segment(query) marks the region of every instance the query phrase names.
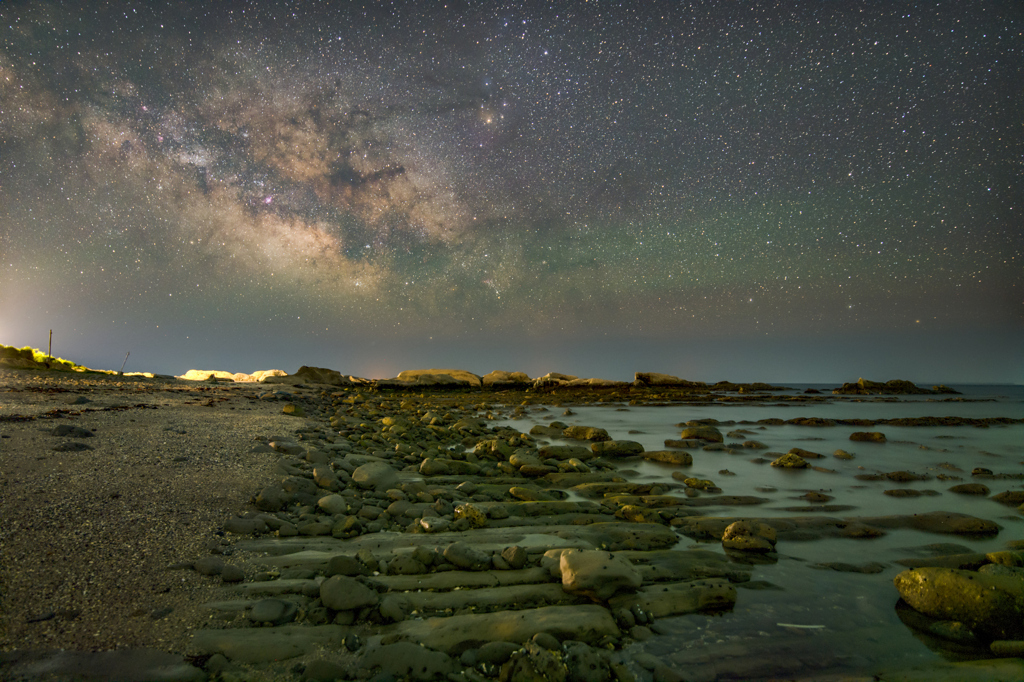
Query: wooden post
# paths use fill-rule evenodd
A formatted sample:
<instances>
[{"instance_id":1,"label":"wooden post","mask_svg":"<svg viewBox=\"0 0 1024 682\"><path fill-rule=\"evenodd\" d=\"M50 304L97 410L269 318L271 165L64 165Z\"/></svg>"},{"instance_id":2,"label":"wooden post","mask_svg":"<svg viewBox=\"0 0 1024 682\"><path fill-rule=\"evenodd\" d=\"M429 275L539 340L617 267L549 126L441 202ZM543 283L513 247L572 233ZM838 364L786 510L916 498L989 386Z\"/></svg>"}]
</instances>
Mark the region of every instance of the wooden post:
<instances>
[{"instance_id":1,"label":"wooden post","mask_svg":"<svg viewBox=\"0 0 1024 682\"><path fill-rule=\"evenodd\" d=\"M123 370L129 355L130 355L130 351L125 353L127 354L126 355L118 374L123 376Z\"/></svg>"},{"instance_id":2,"label":"wooden post","mask_svg":"<svg viewBox=\"0 0 1024 682\"><path fill-rule=\"evenodd\" d=\"M52 357L52 329L51 330L50 328L49 333L48 352L47 357L49 361Z\"/></svg>"}]
</instances>

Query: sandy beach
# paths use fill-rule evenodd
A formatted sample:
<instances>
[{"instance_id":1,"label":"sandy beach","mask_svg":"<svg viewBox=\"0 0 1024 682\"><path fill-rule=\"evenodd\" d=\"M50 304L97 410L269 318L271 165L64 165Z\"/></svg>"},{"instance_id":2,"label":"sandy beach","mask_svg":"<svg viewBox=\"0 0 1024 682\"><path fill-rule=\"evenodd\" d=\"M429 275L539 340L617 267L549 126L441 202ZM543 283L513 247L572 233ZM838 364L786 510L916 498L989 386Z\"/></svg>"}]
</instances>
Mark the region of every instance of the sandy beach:
<instances>
[{"instance_id":1,"label":"sandy beach","mask_svg":"<svg viewBox=\"0 0 1024 682\"><path fill-rule=\"evenodd\" d=\"M829 397L772 393L770 386L683 387L581 384L573 391L412 390L391 379L386 388L279 380L266 383L0 370L0 499L1 671L11 679L174 680L381 679L654 681L767 679L892 680L1012 680L1021 677L1020 631L980 616L958 640L933 645L973 652L958 663L927 656L914 671L876 671L835 648L849 633L845 624L806 625L783 618L763 597L781 589L800 610L803 577L798 547L850 547L890 533L923 533L938 547L918 567L941 566L1021 587L1024 555L999 523L1017 523L1014 507L991 503L999 521L942 511L877 515L806 494L807 514L783 517L757 511L781 492L768 487L732 494L726 468L710 479L698 474L737 454L772 471L786 461L833 482L846 453L828 463L808 448L776 453L755 439L802 440L826 419L763 420L742 428L709 420L679 423L663 447L608 412L749 403L826 410ZM886 639L898 593L886 576L879 602L845 618L868 640ZM753 628L773 628L772 636L723 634L693 650L743 604ZM1007 465L979 478L1012 497L1020 487L1019 462ZM853 576L896 570L863 559L822 567ZM949 636L951 620L909 610L914 627ZM871 474L886 483L912 490L920 478ZM779 564L778 586L759 578L758 567ZM971 472L942 469L944 484L968 480ZM973 420L974 425L1020 428L1014 420ZM860 577L838 579L857 595Z\"/></svg>"},{"instance_id":2,"label":"sandy beach","mask_svg":"<svg viewBox=\"0 0 1024 682\"><path fill-rule=\"evenodd\" d=\"M249 453L255 436L294 428L294 419L281 414L281 404L255 399L268 388L253 384L218 384L57 372L0 371L0 534L2 618L0 622L0 649L65 649L92 650L151 647L167 651L186 651L191 633L206 617L196 607L212 596L213 585L191 570L169 570L169 566L196 561L221 542L223 520L244 509L252 494L269 479L274 460ZM93 437L73 438L51 435L60 426L74 426L93 432ZM89 449L58 451L66 443Z\"/></svg>"}]
</instances>

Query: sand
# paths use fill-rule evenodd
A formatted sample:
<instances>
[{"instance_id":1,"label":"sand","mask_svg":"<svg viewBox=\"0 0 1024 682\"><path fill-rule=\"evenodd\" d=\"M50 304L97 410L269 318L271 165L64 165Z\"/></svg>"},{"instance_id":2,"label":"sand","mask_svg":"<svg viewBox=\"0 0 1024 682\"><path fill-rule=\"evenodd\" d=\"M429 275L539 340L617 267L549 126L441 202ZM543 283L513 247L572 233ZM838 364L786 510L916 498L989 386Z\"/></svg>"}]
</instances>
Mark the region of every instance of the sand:
<instances>
[{"instance_id":1,"label":"sand","mask_svg":"<svg viewBox=\"0 0 1024 682\"><path fill-rule=\"evenodd\" d=\"M274 459L250 453L255 436L294 431L295 419L282 414L282 402L257 399L270 388L256 384L209 384L165 378L133 378L110 375L0 370L0 650L99 650L148 647L170 652L185 652L193 631L210 615L199 607L215 593L216 582L191 570L171 567L196 561L221 542L219 528L228 517L245 509L250 498L271 476ZM94 431L96 437L75 439L49 435L59 425L74 425ZM53 447L65 442L85 443L90 450L58 452ZM81 396L92 402L69 404Z\"/></svg>"}]
</instances>

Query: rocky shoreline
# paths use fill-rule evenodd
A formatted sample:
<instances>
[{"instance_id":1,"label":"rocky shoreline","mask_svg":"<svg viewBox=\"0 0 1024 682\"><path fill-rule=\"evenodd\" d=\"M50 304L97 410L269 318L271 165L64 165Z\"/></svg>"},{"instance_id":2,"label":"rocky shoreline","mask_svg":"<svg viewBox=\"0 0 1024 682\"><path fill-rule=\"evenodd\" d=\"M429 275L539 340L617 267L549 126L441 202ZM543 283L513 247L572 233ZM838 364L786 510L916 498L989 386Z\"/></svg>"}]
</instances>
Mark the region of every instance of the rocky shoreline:
<instances>
[{"instance_id":1,"label":"rocky shoreline","mask_svg":"<svg viewBox=\"0 0 1024 682\"><path fill-rule=\"evenodd\" d=\"M295 680L401 679L620 680L742 679L744 672L719 664L683 671L635 646L660 634L660 620L688 613L730 610L744 591L765 588L751 580L751 566L772 558L778 541L841 537L855 543L905 526L943 535L994 535L1001 528L990 520L950 513L878 517L756 518L757 497L724 495L712 482L691 477L685 471L699 449L756 448L756 442L728 444L714 424L689 423L664 450L646 451L636 442L612 438L600 425L572 424L568 413L525 432L491 425L495 419L596 402L658 405L741 399L814 402L856 398L777 394L778 386L729 384L725 389L646 377L626 385L566 384L577 379L554 378L557 384L493 388L446 385L457 373L433 370L396 379L403 385L344 383L328 370L307 368L293 375L265 375L264 383L149 379L97 379L79 392L122 391L133 396L104 413L108 417L204 410L226 417L225 409L256 411L264 423L245 423L249 443L230 446L250 489L202 515L206 527L174 548L178 555L151 570L167 585L185 583L194 589L188 609L177 605L161 617L157 608L144 614L155 623L177 610L188 639L126 643L172 656L153 659L146 670L162 679ZM985 679L1012 679L1021 671L1016 630L990 628L991 621L1022 613L1022 552L1010 547L1007 551L913 567L896 585L926 630L943 631L973 618L960 640L1009 658L973 665ZM10 372L0 374L3 435L22 439L42 425L72 453L94 437L57 428L95 416L78 407L52 407L62 381L93 381ZM5 593L4 651L5 676L42 679L56 658L31 655L45 640L26 634L32 626L75 622L52 605L17 606ZM1009 595L984 614L949 613L920 598L939 569L989 575ZM631 482L629 468L640 457L679 467L670 483ZM26 582L7 552L13 533L1 534L5 579ZM803 450L775 456L792 466L813 453ZM687 540L722 542L725 554L702 548Z\"/></svg>"}]
</instances>

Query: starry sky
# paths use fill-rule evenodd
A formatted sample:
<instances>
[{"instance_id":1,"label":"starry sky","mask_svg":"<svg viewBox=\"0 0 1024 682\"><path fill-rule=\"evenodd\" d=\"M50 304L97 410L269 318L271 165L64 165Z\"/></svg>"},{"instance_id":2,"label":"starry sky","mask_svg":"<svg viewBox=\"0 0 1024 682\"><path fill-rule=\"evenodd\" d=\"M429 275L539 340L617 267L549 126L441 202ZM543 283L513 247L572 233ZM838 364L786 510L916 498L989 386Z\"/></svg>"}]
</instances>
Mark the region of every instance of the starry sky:
<instances>
[{"instance_id":1,"label":"starry sky","mask_svg":"<svg viewBox=\"0 0 1024 682\"><path fill-rule=\"evenodd\" d=\"M376 379L415 368L456 367L483 374L495 369L631 380L634 371L658 371L698 380L825 382L899 378L925 382L1024 382L1024 249L1021 174L1024 155L1024 3L1004 1L602 2L60 2L0 2L0 343L45 348L52 328L55 354L95 367L133 370L180 374L191 367L244 372L309 364Z\"/></svg>"}]
</instances>

